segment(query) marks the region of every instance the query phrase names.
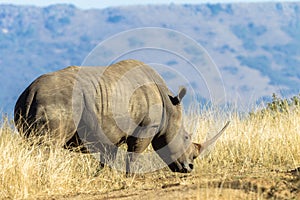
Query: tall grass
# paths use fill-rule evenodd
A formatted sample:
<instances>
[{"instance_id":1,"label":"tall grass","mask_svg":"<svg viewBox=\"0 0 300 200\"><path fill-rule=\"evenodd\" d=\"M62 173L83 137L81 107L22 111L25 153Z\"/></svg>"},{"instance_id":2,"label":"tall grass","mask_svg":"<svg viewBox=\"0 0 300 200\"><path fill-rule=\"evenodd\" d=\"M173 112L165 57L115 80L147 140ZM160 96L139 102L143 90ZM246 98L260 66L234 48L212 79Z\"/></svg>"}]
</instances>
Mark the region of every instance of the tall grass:
<instances>
[{"instance_id":1,"label":"tall grass","mask_svg":"<svg viewBox=\"0 0 300 200\"><path fill-rule=\"evenodd\" d=\"M59 147L51 145L39 145L35 143L25 141L5 121L0 129L0 199L5 198L11 198L16 199L25 198L42 197L54 195L73 195L79 193L88 193L97 191L104 192L113 188L117 188L122 187L122 181L124 177L111 170L104 169L100 177L96 176L98 172L98 163L92 156L85 154L81 154L69 151Z\"/></svg>"},{"instance_id":2,"label":"tall grass","mask_svg":"<svg viewBox=\"0 0 300 200\"><path fill-rule=\"evenodd\" d=\"M57 196L74 195L81 193L103 193L107 191L117 190L126 187L130 187L134 182L134 178L126 178L125 173L106 168L99 172L95 158L89 155L71 152L62 148L49 145L31 145L19 136L10 123L3 119L0 129L0 198L33 198ZM217 174L221 176L227 176L238 173L249 174L260 171L283 170L293 169L300 166L300 109L297 108L290 112L258 112L243 118L237 113L233 113L230 118L231 123L226 132L217 142L214 149L208 154L200 159L197 159L194 175ZM194 139L199 142L204 140L207 132L215 132L222 127L223 123L226 119L217 119L211 113L214 111L208 111L192 117L196 122L197 137ZM162 179L167 179L171 173L167 170L161 170L152 174L153 180ZM134 186L137 187L154 186L158 182L150 180L142 185Z\"/></svg>"},{"instance_id":3,"label":"tall grass","mask_svg":"<svg viewBox=\"0 0 300 200\"><path fill-rule=\"evenodd\" d=\"M204 159L198 161L199 166L197 169L203 172L245 172L243 173L249 172L267 170L267 171L274 170L289 170L294 169L300 166L300 107L296 107L293 111L287 112L274 112L270 110L264 110L264 112L260 112L252 113L248 116L239 117L239 114L235 113L231 116L231 124L216 145L213 151ZM203 124L202 126L207 127L208 125Z\"/></svg>"}]
</instances>

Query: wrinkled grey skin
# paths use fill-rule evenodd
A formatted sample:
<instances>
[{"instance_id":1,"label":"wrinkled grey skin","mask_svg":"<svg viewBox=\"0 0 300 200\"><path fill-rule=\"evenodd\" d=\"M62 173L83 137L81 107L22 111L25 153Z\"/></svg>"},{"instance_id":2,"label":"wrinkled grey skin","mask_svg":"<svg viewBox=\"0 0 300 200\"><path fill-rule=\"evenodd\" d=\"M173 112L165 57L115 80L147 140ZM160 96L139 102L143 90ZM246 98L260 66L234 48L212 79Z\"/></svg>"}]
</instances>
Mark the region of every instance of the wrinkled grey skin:
<instances>
[{"instance_id":1,"label":"wrinkled grey skin","mask_svg":"<svg viewBox=\"0 0 300 200\"><path fill-rule=\"evenodd\" d=\"M153 69L141 62L133 60L127 60L105 67L81 67L73 66L51 73L43 75L35 80L20 96L15 106L14 120L19 132L23 133L25 137L47 135L57 144L69 148L80 147L80 151L85 152L101 151L101 164L110 160L114 160L119 146L126 142L128 155L126 162L126 171L130 173L131 165L136 159L139 153L143 152L151 142L154 149L173 172L180 172L184 173L191 172L193 168L193 161L203 149L200 144L192 143L190 134L185 131L182 125L182 107L180 102L186 92L186 88L181 88L178 95L174 96L167 87L164 81Z\"/></svg>"}]
</instances>

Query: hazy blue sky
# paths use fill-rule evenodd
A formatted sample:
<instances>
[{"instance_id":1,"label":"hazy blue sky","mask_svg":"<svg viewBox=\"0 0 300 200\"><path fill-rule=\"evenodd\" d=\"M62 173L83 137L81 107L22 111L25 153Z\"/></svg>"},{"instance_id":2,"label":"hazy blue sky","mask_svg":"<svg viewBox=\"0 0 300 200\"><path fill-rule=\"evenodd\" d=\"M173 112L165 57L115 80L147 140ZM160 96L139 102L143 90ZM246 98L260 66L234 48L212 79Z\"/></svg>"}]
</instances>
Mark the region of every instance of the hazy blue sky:
<instances>
[{"instance_id":1,"label":"hazy blue sky","mask_svg":"<svg viewBox=\"0 0 300 200\"><path fill-rule=\"evenodd\" d=\"M188 3L194 4L205 3L210 2L208 3L229 2L271 2L271 0L132 0L128 1L120 0L113 0L115 1L109 0L62 0L29 0L31 1L23 0L0 0L0 4L9 3L9 4L26 5L47 6L47 5L61 3L68 3L76 5L77 7L86 9L89 8L103 8L113 6L127 5L144 4L168 4L173 3L177 4ZM281 0L277 2L287 2L292 0ZM296 1L300 1L298 0L293 0Z\"/></svg>"}]
</instances>

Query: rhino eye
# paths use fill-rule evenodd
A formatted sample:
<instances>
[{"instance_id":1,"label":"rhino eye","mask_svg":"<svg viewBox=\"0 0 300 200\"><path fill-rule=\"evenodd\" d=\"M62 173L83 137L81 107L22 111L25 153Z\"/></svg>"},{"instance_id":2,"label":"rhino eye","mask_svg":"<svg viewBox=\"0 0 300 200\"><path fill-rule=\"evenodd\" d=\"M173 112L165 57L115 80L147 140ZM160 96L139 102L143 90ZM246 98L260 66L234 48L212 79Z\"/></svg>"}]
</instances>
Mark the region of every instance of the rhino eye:
<instances>
[{"instance_id":1,"label":"rhino eye","mask_svg":"<svg viewBox=\"0 0 300 200\"><path fill-rule=\"evenodd\" d=\"M184 138L186 139L184 140L189 140L189 136L187 135L186 134Z\"/></svg>"}]
</instances>

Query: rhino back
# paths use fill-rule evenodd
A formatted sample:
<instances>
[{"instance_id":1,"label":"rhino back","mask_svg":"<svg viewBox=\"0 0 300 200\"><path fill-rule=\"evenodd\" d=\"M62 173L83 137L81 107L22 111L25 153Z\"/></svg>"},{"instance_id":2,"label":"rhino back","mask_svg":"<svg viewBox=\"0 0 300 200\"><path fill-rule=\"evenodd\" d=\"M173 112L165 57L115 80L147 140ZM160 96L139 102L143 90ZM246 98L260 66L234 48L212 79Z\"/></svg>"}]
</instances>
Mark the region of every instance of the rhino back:
<instances>
[{"instance_id":1,"label":"rhino back","mask_svg":"<svg viewBox=\"0 0 300 200\"><path fill-rule=\"evenodd\" d=\"M144 127L148 128L155 132L162 126L164 107L168 100L168 95L172 95L167 87L163 79L153 69L141 62L133 60L127 60L105 67L69 67L62 70L44 75L35 80L21 95L18 100L15 107L15 121L19 130L36 129L35 134L44 134L45 131L50 133L53 138L62 137L62 142L65 142L72 137L76 130L82 129L77 126L90 127L87 131L96 134L104 135L108 142L116 144L121 143L123 139L133 134L137 128Z\"/></svg>"},{"instance_id":2,"label":"rhino back","mask_svg":"<svg viewBox=\"0 0 300 200\"><path fill-rule=\"evenodd\" d=\"M58 134L60 135L64 132L65 136L69 137L63 130L67 130L67 132L72 132L75 128L70 121L70 113L72 106L70 99L72 95L72 91L77 72L80 67L69 67L62 70L55 72L43 75L38 78L30 84L20 96L16 103L15 108L14 120L19 130L26 132L27 136L30 134L44 134L52 130L51 134ZM63 121L67 123L60 123Z\"/></svg>"}]
</instances>

